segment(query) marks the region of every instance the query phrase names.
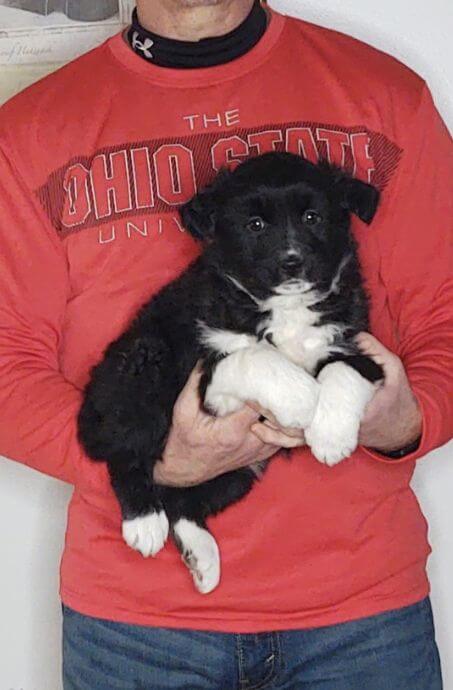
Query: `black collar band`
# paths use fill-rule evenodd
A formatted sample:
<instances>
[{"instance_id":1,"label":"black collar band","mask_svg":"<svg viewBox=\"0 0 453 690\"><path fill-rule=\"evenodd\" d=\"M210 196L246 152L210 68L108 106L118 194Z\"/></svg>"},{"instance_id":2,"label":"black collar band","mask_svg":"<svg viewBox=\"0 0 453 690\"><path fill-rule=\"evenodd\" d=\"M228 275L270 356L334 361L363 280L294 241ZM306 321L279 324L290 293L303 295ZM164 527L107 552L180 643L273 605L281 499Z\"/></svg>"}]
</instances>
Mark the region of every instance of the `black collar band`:
<instances>
[{"instance_id":1,"label":"black collar band","mask_svg":"<svg viewBox=\"0 0 453 690\"><path fill-rule=\"evenodd\" d=\"M149 31L140 25L136 8L133 13L131 26L128 31L127 36L131 48L142 58L157 65L164 67L183 69L215 66L226 63L239 57L251 50L258 42L265 32L267 24L267 15L259 0L255 0L252 10L247 17L236 29L222 36L210 38L206 38L196 42L175 40L163 37Z\"/></svg>"}]
</instances>

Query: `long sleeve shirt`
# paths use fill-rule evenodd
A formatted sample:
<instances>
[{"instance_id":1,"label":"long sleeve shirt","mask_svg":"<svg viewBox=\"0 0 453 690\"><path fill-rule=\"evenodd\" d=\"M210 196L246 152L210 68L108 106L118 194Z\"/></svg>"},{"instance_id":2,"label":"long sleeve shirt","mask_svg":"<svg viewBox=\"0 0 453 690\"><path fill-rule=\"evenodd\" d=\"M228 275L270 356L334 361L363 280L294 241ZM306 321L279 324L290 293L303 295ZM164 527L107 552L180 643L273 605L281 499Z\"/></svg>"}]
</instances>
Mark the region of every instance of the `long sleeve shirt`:
<instances>
[{"instance_id":1,"label":"long sleeve shirt","mask_svg":"<svg viewBox=\"0 0 453 690\"><path fill-rule=\"evenodd\" d=\"M453 145L423 80L394 59L347 36L272 12L266 35L247 54L225 65L202 69L176 70L149 64L132 52L120 34L18 95L0 110L0 453L74 485L61 570L62 601L82 613L131 623L224 631L253 632L334 624L413 603L427 594L426 561L429 551L425 521L409 484L416 460L450 439L453 427L453 283L452 279ZM122 332L139 306L184 269L199 251L178 220L178 208L222 168L268 150L290 150L315 161L324 157L381 189L383 201L370 228L355 218L353 226L371 304L371 331L402 359L423 416L423 434L418 450L397 463L363 448L331 470L317 462L306 447L292 451L290 461L277 455L260 484L243 500L208 522L221 550L222 576L219 587L207 597L197 593L174 545L170 541L155 559L144 559L121 540L121 516L104 464L91 463L78 443L76 421L84 384L108 343Z\"/></svg>"}]
</instances>

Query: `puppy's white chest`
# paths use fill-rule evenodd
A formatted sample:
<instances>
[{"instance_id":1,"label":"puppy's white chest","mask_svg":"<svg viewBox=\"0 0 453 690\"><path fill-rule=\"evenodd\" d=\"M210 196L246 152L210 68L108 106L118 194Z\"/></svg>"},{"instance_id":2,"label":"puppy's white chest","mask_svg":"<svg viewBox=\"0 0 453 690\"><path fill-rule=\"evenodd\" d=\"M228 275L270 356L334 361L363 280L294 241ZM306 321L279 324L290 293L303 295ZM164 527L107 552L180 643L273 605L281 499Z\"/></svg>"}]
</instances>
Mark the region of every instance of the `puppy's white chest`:
<instances>
[{"instance_id":1,"label":"puppy's white chest","mask_svg":"<svg viewBox=\"0 0 453 690\"><path fill-rule=\"evenodd\" d=\"M270 337L275 346L292 361L310 372L314 370L318 361L329 354L329 347L333 342L335 335L338 331L338 327L331 325L318 326L319 315L307 307L301 295L295 296L278 295L268 299L264 306L271 314L263 324L265 328L265 335Z\"/></svg>"}]
</instances>

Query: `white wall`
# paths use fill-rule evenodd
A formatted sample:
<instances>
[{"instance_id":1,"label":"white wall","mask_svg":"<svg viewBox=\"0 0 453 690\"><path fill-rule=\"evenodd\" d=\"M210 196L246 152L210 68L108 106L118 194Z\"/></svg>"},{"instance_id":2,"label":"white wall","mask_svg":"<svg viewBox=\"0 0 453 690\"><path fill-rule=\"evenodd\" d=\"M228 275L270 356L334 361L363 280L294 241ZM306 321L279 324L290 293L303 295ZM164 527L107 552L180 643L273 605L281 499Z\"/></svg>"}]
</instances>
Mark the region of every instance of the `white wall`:
<instances>
[{"instance_id":1,"label":"white wall","mask_svg":"<svg viewBox=\"0 0 453 690\"><path fill-rule=\"evenodd\" d=\"M0 690L60 690L59 669L60 618L57 592L59 558L63 541L66 505L70 492L69 487L5 460L0 460L0 543L1 547L0 594ZM429 81L440 110L453 130L453 12L450 0L332 0L270 0L275 8L351 34L396 56L420 73ZM414 483L418 496L431 527L429 535L435 551L429 563L438 640L443 660L445 690L453 690L453 586L450 579L453 568L453 504L451 499L453 486L453 442L419 464ZM0 71L0 99L4 98L26 82L38 77L45 68L41 67L24 72L9 68Z\"/></svg>"}]
</instances>

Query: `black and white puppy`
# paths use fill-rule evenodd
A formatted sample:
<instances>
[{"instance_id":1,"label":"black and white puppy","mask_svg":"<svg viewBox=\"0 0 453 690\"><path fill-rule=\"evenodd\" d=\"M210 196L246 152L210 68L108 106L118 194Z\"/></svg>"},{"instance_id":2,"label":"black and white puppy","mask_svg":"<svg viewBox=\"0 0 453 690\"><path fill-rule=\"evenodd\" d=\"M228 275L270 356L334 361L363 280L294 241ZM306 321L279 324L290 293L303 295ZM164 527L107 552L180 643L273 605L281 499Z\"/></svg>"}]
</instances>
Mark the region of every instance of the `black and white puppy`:
<instances>
[{"instance_id":1,"label":"black and white puppy","mask_svg":"<svg viewBox=\"0 0 453 690\"><path fill-rule=\"evenodd\" d=\"M325 164L315 165L293 154L271 153L245 161L232 172L225 171L180 210L187 231L204 243L203 253L185 272L146 303L125 333L108 347L102 360L92 371L79 417L79 437L90 458L107 462L112 484L122 509L124 540L145 556L156 555L167 539L169 528L199 591L209 593L219 583L220 565L218 546L206 527L206 519L247 495L266 465L234 471L194 487L177 489L155 485L153 481L153 464L162 457L176 400L196 362L202 359L201 400L207 410L217 415L227 415L251 399L272 412L283 426L303 428L313 454L321 462L332 466L356 450L360 420L383 375L381 368L361 353L353 340L357 333L368 328L368 307L350 222L351 212L370 224L378 205L379 193L371 186Z\"/></svg>"}]
</instances>

